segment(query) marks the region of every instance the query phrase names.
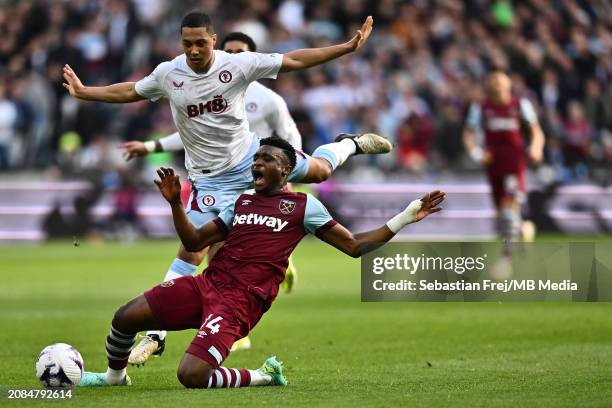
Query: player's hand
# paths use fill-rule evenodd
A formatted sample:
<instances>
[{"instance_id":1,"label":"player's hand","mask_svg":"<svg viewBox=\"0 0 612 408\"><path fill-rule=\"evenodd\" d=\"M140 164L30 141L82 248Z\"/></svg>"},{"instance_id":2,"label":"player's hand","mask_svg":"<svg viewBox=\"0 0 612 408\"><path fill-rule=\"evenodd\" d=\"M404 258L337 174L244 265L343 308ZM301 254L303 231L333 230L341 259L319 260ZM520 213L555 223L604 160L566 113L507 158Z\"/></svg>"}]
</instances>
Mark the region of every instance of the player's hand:
<instances>
[{"instance_id":1,"label":"player's hand","mask_svg":"<svg viewBox=\"0 0 612 408\"><path fill-rule=\"evenodd\" d=\"M371 33L373 25L373 20L372 16L368 16L365 21L361 28L362 29L357 30L356 34L348 43L352 51L355 51L361 48L365 43L369 37Z\"/></svg>"},{"instance_id":2,"label":"player's hand","mask_svg":"<svg viewBox=\"0 0 612 408\"><path fill-rule=\"evenodd\" d=\"M443 209L439 205L444 201L445 197L445 193L437 190L428 193L421 198L422 205L420 209L416 215L416 221L419 221L425 218L431 214L441 211Z\"/></svg>"},{"instance_id":3,"label":"player's hand","mask_svg":"<svg viewBox=\"0 0 612 408\"><path fill-rule=\"evenodd\" d=\"M181 186L179 176L175 174L173 169L169 168L161 167L156 171L160 178L160 180L154 180L155 185L156 184L164 198L171 204L176 203L181 203L180 195L181 191Z\"/></svg>"},{"instance_id":4,"label":"player's hand","mask_svg":"<svg viewBox=\"0 0 612 408\"><path fill-rule=\"evenodd\" d=\"M537 164L541 163L543 159L543 153L541 148L532 144L532 145L529 146L528 151L528 155L533 164Z\"/></svg>"},{"instance_id":5,"label":"player's hand","mask_svg":"<svg viewBox=\"0 0 612 408\"><path fill-rule=\"evenodd\" d=\"M142 157L147 156L148 152L145 146L144 142L138 141L129 141L121 144L118 148L123 149L123 158L128 161L135 157Z\"/></svg>"},{"instance_id":6,"label":"player's hand","mask_svg":"<svg viewBox=\"0 0 612 408\"><path fill-rule=\"evenodd\" d=\"M69 91L70 95L78 98L81 92L85 87L69 65L67 63L63 68L63 76L65 81L67 81L63 83L64 88L65 88Z\"/></svg>"}]
</instances>

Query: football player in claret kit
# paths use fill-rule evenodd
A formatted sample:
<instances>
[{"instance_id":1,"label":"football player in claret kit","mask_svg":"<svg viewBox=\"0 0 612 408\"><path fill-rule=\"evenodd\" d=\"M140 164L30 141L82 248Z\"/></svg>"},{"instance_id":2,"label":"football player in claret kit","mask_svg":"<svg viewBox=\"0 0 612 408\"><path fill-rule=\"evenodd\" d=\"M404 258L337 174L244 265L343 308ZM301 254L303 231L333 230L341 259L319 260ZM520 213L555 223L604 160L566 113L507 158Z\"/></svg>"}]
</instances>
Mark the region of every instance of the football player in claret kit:
<instances>
[{"instance_id":1,"label":"football player in claret kit","mask_svg":"<svg viewBox=\"0 0 612 408\"><path fill-rule=\"evenodd\" d=\"M284 54L270 54L247 52L232 54L214 49L217 39L210 17L204 13L194 12L186 15L181 22L181 41L184 53L170 61L163 62L156 67L151 74L137 82L128 82L99 87L84 86L74 71L67 65L63 68L64 86L71 95L79 99L105 102L124 103L148 99L155 101L164 97L169 101L174 122L185 150L185 165L194 190L188 204L190 221L200 228L232 205L238 195L252 187L250 168L251 160L258 147L258 139L248 127L245 103L245 93L250 84L261 78L275 78L280 73L300 70L324 63L360 49L371 34L373 19L368 17L352 39L344 43L327 47L295 50ZM320 182L326 179L352 155L389 153L393 145L381 136L370 133L356 135L340 135L336 142L320 146L310 156L300 153L289 180L304 183ZM163 280L194 274L202 259L202 251L190 252L181 245ZM144 337L141 348L135 350L131 361L136 364L142 363L153 353L161 353L164 348L164 332Z\"/></svg>"},{"instance_id":2,"label":"football player in claret kit","mask_svg":"<svg viewBox=\"0 0 612 408\"><path fill-rule=\"evenodd\" d=\"M512 96L510 77L501 70L496 69L488 73L485 83L485 99L479 104L474 102L470 107L464 131L464 144L471 158L485 166L498 216L498 231L504 242L511 242L520 239L522 234L521 204L524 200L525 192L525 176L528 158L536 164L542 161L544 142L544 135L540 126L533 106L529 100ZM526 153L521 129L523 124L529 129L531 140ZM476 141L476 134L484 131L484 149Z\"/></svg>"},{"instance_id":3,"label":"football player in claret kit","mask_svg":"<svg viewBox=\"0 0 612 408\"><path fill-rule=\"evenodd\" d=\"M277 294L287 266L289 255L308 232L352 257L359 257L371 247L388 241L405 226L440 210L445 194L435 190L411 204L380 228L355 235L333 220L323 205L311 195L286 191L285 186L296 161L294 148L282 139L274 137L261 140L261 146L254 155L251 170L256 193L240 195L234 205L220 213L219 217L199 228L194 227L187 217L180 199L180 181L172 169L162 168L158 171L161 181L155 181L164 197L170 204L176 230L185 248L195 251L219 241L226 242L201 275L176 278L162 283L118 309L112 321L112 327L106 341L108 368L106 373L84 373L79 386L129 385L131 381L126 372L127 360L137 332L149 329L166 330L182 330L194 328L198 330L180 363L177 374L179 381L188 388L237 387L261 385L286 385L281 363L271 356L259 370L226 368L221 366L235 340L246 336L270 307Z\"/></svg>"}]
</instances>

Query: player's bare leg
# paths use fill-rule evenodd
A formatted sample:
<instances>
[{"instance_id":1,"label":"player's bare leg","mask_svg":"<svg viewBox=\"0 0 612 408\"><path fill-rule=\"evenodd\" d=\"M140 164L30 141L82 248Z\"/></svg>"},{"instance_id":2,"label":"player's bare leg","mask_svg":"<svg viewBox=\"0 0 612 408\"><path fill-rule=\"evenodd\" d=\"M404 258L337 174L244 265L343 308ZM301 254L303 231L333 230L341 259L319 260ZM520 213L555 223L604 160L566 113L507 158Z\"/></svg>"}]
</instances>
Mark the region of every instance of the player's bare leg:
<instances>
[{"instance_id":1,"label":"player's bare leg","mask_svg":"<svg viewBox=\"0 0 612 408\"><path fill-rule=\"evenodd\" d=\"M116 312L112 321L112 327L106 339L106 351L108 359L108 367L106 373L99 373L85 372L78 386L85 387L93 387L119 385L132 385L126 369L131 347L135 344L136 334L140 331L152 328L160 328L143 294L119 308Z\"/></svg>"},{"instance_id":2,"label":"player's bare leg","mask_svg":"<svg viewBox=\"0 0 612 408\"><path fill-rule=\"evenodd\" d=\"M234 388L250 386L275 385L287 385L287 382L282 372L282 363L278 362L275 357L268 358L260 368L256 370L240 369L221 367L216 369L207 362L192 354L185 353L177 371L177 376L180 382L187 388Z\"/></svg>"}]
</instances>

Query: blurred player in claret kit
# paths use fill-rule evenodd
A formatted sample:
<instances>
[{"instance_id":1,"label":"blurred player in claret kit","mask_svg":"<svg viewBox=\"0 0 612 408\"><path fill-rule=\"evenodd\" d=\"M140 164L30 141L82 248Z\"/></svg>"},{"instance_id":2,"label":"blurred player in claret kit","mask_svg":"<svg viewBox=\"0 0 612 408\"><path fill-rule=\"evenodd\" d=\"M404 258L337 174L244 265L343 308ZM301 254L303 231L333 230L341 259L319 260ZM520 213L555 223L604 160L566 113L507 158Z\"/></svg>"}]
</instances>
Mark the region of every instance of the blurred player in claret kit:
<instances>
[{"instance_id":1,"label":"blurred player in claret kit","mask_svg":"<svg viewBox=\"0 0 612 408\"><path fill-rule=\"evenodd\" d=\"M259 370L226 368L221 366L235 341L247 335L270 307L276 297L288 263L288 257L304 236L309 233L351 256L358 257L379 244L387 242L404 227L440 210L445 193L434 191L410 203L406 209L375 230L354 234L333 220L322 203L310 195L287 191L286 186L288 178L296 164L296 153L292 146L280 137L264 138L253 157L251 168L255 194L242 194L216 218L197 229L186 215L180 198L181 183L171 168L161 168L158 172L161 181L154 181L171 207L175 228L185 248L195 251L220 241L225 243L202 274L169 280L149 290L117 310L106 343L108 366L107 373L84 373L79 386L131 385L126 369L129 353L139 331L150 329L176 330L197 329L197 333L184 355L177 372L178 380L187 388L221 388L263 385L287 385L280 362L270 356Z\"/></svg>"},{"instance_id":2,"label":"blurred player in claret kit","mask_svg":"<svg viewBox=\"0 0 612 408\"><path fill-rule=\"evenodd\" d=\"M252 187L253 181L250 172L251 160L258 147L258 139L250 130L246 117L244 97L248 85L261 78L276 78L278 73L296 71L324 63L360 49L371 34L373 19L368 17L352 39L344 43L322 48L301 49L282 54L266 54L251 52L231 54L214 49L217 39L210 17L204 13L194 12L183 17L180 32L184 54L158 65L150 75L137 82L129 82L100 87L84 86L69 65L64 66L64 86L72 96L85 100L120 103L132 102L147 99L155 101L163 97L168 98L176 127L185 150L185 165L194 189L188 208L189 219L198 227L203 226L233 204L237 196ZM334 143L321 146L310 156L301 153L289 179L298 182L322 182L351 155L363 153L369 154L388 153L392 148L391 143L383 137L370 133L358 135L340 135ZM165 280L194 274L202 258L203 254L190 252L181 246L177 255L166 274ZM153 353L160 353L164 350L165 333L144 337L142 347L137 347L140 355L133 363L142 363Z\"/></svg>"},{"instance_id":3,"label":"blurred player in claret kit","mask_svg":"<svg viewBox=\"0 0 612 408\"><path fill-rule=\"evenodd\" d=\"M502 239L507 243L521 239L523 234L523 222L521 216L521 205L525 196L525 174L527 167L527 158L536 164L542 161L544 142L544 135L540 126L533 106L529 100L512 96L510 78L504 71L496 69L488 73L485 83L485 99L480 103L473 103L470 107L464 131L464 144L471 158L485 166L492 192L494 202L497 212L497 228ZM528 128L531 140L526 153L521 130L524 125ZM477 143L477 136L480 132L484 133L484 148Z\"/></svg>"}]
</instances>

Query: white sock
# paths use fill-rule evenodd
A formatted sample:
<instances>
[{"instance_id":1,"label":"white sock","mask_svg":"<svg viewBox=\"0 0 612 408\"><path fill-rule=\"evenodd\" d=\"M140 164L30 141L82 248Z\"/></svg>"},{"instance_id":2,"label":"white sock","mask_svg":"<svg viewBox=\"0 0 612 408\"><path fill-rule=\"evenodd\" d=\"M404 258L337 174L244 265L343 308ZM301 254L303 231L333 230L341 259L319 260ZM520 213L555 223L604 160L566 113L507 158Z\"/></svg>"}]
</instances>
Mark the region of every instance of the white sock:
<instances>
[{"instance_id":1,"label":"white sock","mask_svg":"<svg viewBox=\"0 0 612 408\"><path fill-rule=\"evenodd\" d=\"M352 139L344 139L339 142L333 144L335 144L342 148L344 153L347 157L351 155L356 153L356 149L357 149L355 141Z\"/></svg>"},{"instance_id":2,"label":"white sock","mask_svg":"<svg viewBox=\"0 0 612 408\"><path fill-rule=\"evenodd\" d=\"M354 141L350 139L344 139L338 142L327 144L320 146L313 152L312 156L318 158L323 158L329 162L334 170L341 165L352 155L356 153L356 146Z\"/></svg>"},{"instance_id":3,"label":"white sock","mask_svg":"<svg viewBox=\"0 0 612 408\"><path fill-rule=\"evenodd\" d=\"M127 372L126 368L124 368L120 370L116 370L109 367L107 368L106 377L106 382L111 385L117 385L121 383L124 379L127 374Z\"/></svg>"},{"instance_id":4,"label":"white sock","mask_svg":"<svg viewBox=\"0 0 612 408\"><path fill-rule=\"evenodd\" d=\"M250 386L268 385L272 380L271 376L264 374L258 370L248 370L250 374L251 378Z\"/></svg>"}]
</instances>

